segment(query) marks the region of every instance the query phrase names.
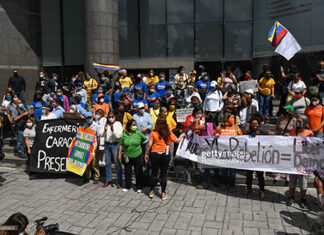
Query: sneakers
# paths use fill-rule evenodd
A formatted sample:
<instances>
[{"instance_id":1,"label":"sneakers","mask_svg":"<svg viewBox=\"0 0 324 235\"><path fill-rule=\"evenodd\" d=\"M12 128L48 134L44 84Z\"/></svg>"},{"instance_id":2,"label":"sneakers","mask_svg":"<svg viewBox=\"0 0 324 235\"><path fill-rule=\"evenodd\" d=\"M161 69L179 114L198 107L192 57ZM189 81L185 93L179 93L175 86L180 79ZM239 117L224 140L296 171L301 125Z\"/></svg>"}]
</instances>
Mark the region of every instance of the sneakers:
<instances>
[{"instance_id":1,"label":"sneakers","mask_svg":"<svg viewBox=\"0 0 324 235\"><path fill-rule=\"evenodd\" d=\"M163 201L167 199L168 198L168 194L166 193L162 193L162 199Z\"/></svg>"},{"instance_id":2,"label":"sneakers","mask_svg":"<svg viewBox=\"0 0 324 235\"><path fill-rule=\"evenodd\" d=\"M307 202L305 198L301 198L300 203L300 208L302 208L303 209L307 207Z\"/></svg>"},{"instance_id":3,"label":"sneakers","mask_svg":"<svg viewBox=\"0 0 324 235\"><path fill-rule=\"evenodd\" d=\"M295 202L294 198L293 197L289 197L286 204L288 206L292 206Z\"/></svg>"},{"instance_id":4,"label":"sneakers","mask_svg":"<svg viewBox=\"0 0 324 235\"><path fill-rule=\"evenodd\" d=\"M143 190L139 189L138 188L137 193L142 193L142 191Z\"/></svg>"},{"instance_id":5,"label":"sneakers","mask_svg":"<svg viewBox=\"0 0 324 235\"><path fill-rule=\"evenodd\" d=\"M149 198L153 198L155 194L154 191L155 190L151 190L149 194Z\"/></svg>"},{"instance_id":6,"label":"sneakers","mask_svg":"<svg viewBox=\"0 0 324 235\"><path fill-rule=\"evenodd\" d=\"M264 116L265 120L269 120L269 116L267 115Z\"/></svg>"},{"instance_id":7,"label":"sneakers","mask_svg":"<svg viewBox=\"0 0 324 235\"><path fill-rule=\"evenodd\" d=\"M104 161L99 161L99 165L100 167L104 167L106 165Z\"/></svg>"},{"instance_id":8,"label":"sneakers","mask_svg":"<svg viewBox=\"0 0 324 235\"><path fill-rule=\"evenodd\" d=\"M125 188L121 190L123 191L121 192L128 192L129 190Z\"/></svg>"}]
</instances>

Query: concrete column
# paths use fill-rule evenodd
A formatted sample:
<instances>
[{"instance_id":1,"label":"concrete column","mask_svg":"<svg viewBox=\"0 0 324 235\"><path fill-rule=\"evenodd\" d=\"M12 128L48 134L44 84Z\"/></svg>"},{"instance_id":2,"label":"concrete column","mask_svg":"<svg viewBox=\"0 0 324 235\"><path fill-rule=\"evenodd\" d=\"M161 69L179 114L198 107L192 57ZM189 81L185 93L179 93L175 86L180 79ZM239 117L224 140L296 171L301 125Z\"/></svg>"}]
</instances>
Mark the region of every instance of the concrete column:
<instances>
[{"instance_id":1,"label":"concrete column","mask_svg":"<svg viewBox=\"0 0 324 235\"><path fill-rule=\"evenodd\" d=\"M119 64L119 55L118 32L118 0L85 0L85 28L86 40L85 63L85 70L91 73L95 77L95 73L91 63L95 61L108 64Z\"/></svg>"}]
</instances>

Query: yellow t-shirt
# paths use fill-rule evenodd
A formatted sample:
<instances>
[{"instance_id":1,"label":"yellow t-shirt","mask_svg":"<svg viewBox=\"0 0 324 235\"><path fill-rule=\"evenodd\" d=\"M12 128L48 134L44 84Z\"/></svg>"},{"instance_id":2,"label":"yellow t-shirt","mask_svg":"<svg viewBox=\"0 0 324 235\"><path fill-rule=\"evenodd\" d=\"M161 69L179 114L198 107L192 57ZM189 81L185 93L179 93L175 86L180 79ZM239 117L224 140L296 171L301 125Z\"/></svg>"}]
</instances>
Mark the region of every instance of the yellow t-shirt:
<instances>
[{"instance_id":1,"label":"yellow t-shirt","mask_svg":"<svg viewBox=\"0 0 324 235\"><path fill-rule=\"evenodd\" d=\"M147 77L145 81L146 84L151 84L149 85L156 84L158 81L159 83L159 79L158 76L153 76L155 77Z\"/></svg>"},{"instance_id":2,"label":"yellow t-shirt","mask_svg":"<svg viewBox=\"0 0 324 235\"><path fill-rule=\"evenodd\" d=\"M219 77L218 76L217 83L220 87L222 89L224 84L222 83L222 79L223 78Z\"/></svg>"},{"instance_id":3,"label":"yellow t-shirt","mask_svg":"<svg viewBox=\"0 0 324 235\"><path fill-rule=\"evenodd\" d=\"M271 95L272 91L272 88L275 84L275 82L273 78L267 79L264 77L262 77L259 82L260 88L263 89L263 90L259 92L263 95Z\"/></svg>"},{"instance_id":4,"label":"yellow t-shirt","mask_svg":"<svg viewBox=\"0 0 324 235\"><path fill-rule=\"evenodd\" d=\"M129 78L131 77L121 77L119 80L122 89L126 87L130 88L133 83L131 79Z\"/></svg>"},{"instance_id":5,"label":"yellow t-shirt","mask_svg":"<svg viewBox=\"0 0 324 235\"><path fill-rule=\"evenodd\" d=\"M96 80L92 78L87 81L86 79L83 84L83 88L86 90L87 94L87 96L88 98L93 96L93 94L91 90L93 88L98 86L98 84Z\"/></svg>"},{"instance_id":6,"label":"yellow t-shirt","mask_svg":"<svg viewBox=\"0 0 324 235\"><path fill-rule=\"evenodd\" d=\"M152 119L153 123L153 128L154 130L155 126L157 120L159 116L159 111L160 111L159 109L155 110L152 107L150 110L150 115ZM175 128L177 124L170 114L169 112L169 114L166 118L166 121L168 126L170 130Z\"/></svg>"}]
</instances>

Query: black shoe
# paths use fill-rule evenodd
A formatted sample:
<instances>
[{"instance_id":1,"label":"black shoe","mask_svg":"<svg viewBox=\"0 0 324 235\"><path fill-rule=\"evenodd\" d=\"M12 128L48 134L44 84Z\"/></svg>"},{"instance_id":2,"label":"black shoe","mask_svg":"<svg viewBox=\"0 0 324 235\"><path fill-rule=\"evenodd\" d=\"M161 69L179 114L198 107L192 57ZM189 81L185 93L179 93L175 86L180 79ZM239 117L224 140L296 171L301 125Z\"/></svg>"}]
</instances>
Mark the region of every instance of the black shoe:
<instances>
[{"instance_id":1,"label":"black shoe","mask_svg":"<svg viewBox=\"0 0 324 235\"><path fill-rule=\"evenodd\" d=\"M294 198L293 197L289 197L286 204L288 206L292 206L295 202Z\"/></svg>"},{"instance_id":2,"label":"black shoe","mask_svg":"<svg viewBox=\"0 0 324 235\"><path fill-rule=\"evenodd\" d=\"M307 207L307 202L305 198L301 198L300 203L300 208L302 208L303 209Z\"/></svg>"},{"instance_id":3,"label":"black shoe","mask_svg":"<svg viewBox=\"0 0 324 235\"><path fill-rule=\"evenodd\" d=\"M82 182L85 183L89 183L91 181L89 179L85 178L84 178Z\"/></svg>"},{"instance_id":4,"label":"black shoe","mask_svg":"<svg viewBox=\"0 0 324 235\"><path fill-rule=\"evenodd\" d=\"M99 182L99 180L95 180L94 179L93 184L98 184Z\"/></svg>"}]
</instances>

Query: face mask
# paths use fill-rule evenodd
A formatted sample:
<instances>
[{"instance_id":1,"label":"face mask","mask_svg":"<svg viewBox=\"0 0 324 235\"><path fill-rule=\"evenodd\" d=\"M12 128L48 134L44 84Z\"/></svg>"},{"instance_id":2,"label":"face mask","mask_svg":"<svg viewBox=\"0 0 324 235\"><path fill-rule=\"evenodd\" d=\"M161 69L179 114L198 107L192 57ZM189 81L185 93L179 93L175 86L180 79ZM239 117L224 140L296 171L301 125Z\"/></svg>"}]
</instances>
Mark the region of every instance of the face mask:
<instances>
[{"instance_id":1,"label":"face mask","mask_svg":"<svg viewBox=\"0 0 324 235\"><path fill-rule=\"evenodd\" d=\"M95 115L96 120L99 120L101 116L102 115L96 114L98 115Z\"/></svg>"},{"instance_id":2,"label":"face mask","mask_svg":"<svg viewBox=\"0 0 324 235\"><path fill-rule=\"evenodd\" d=\"M155 75L152 73L150 73L150 76L153 77Z\"/></svg>"},{"instance_id":3,"label":"face mask","mask_svg":"<svg viewBox=\"0 0 324 235\"><path fill-rule=\"evenodd\" d=\"M80 91L81 89L81 87L77 87L77 91Z\"/></svg>"},{"instance_id":4,"label":"face mask","mask_svg":"<svg viewBox=\"0 0 324 235\"><path fill-rule=\"evenodd\" d=\"M47 113L45 109L43 109L42 112L43 115L47 115L45 114Z\"/></svg>"},{"instance_id":5,"label":"face mask","mask_svg":"<svg viewBox=\"0 0 324 235\"><path fill-rule=\"evenodd\" d=\"M299 122L296 123L296 128L299 129L303 128L304 126L304 124Z\"/></svg>"},{"instance_id":6,"label":"face mask","mask_svg":"<svg viewBox=\"0 0 324 235\"><path fill-rule=\"evenodd\" d=\"M98 90L99 95L100 94L103 93L103 90Z\"/></svg>"},{"instance_id":7,"label":"face mask","mask_svg":"<svg viewBox=\"0 0 324 235\"><path fill-rule=\"evenodd\" d=\"M103 103L104 101L104 99L102 97L100 100L100 103Z\"/></svg>"},{"instance_id":8,"label":"face mask","mask_svg":"<svg viewBox=\"0 0 324 235\"><path fill-rule=\"evenodd\" d=\"M43 75L39 75L40 78L43 78L45 76Z\"/></svg>"},{"instance_id":9,"label":"face mask","mask_svg":"<svg viewBox=\"0 0 324 235\"><path fill-rule=\"evenodd\" d=\"M19 99L15 97L14 99L13 97L13 101L17 101Z\"/></svg>"},{"instance_id":10,"label":"face mask","mask_svg":"<svg viewBox=\"0 0 324 235\"><path fill-rule=\"evenodd\" d=\"M202 114L196 114L195 117L200 119L202 116Z\"/></svg>"},{"instance_id":11,"label":"face mask","mask_svg":"<svg viewBox=\"0 0 324 235\"><path fill-rule=\"evenodd\" d=\"M24 108L24 105L22 103L17 106L22 109Z\"/></svg>"},{"instance_id":12,"label":"face mask","mask_svg":"<svg viewBox=\"0 0 324 235\"><path fill-rule=\"evenodd\" d=\"M161 106L158 104L154 104L154 108L157 109Z\"/></svg>"},{"instance_id":13,"label":"face mask","mask_svg":"<svg viewBox=\"0 0 324 235\"><path fill-rule=\"evenodd\" d=\"M204 77L203 79L204 81L208 81L209 80L208 77Z\"/></svg>"},{"instance_id":14,"label":"face mask","mask_svg":"<svg viewBox=\"0 0 324 235\"><path fill-rule=\"evenodd\" d=\"M33 123L29 122L30 123L26 123L27 128L28 127L32 127L33 125Z\"/></svg>"},{"instance_id":15,"label":"face mask","mask_svg":"<svg viewBox=\"0 0 324 235\"><path fill-rule=\"evenodd\" d=\"M76 79L77 78L72 78L72 82L74 82Z\"/></svg>"},{"instance_id":16,"label":"face mask","mask_svg":"<svg viewBox=\"0 0 324 235\"><path fill-rule=\"evenodd\" d=\"M18 72L14 72L13 75L14 76L18 76Z\"/></svg>"},{"instance_id":17,"label":"face mask","mask_svg":"<svg viewBox=\"0 0 324 235\"><path fill-rule=\"evenodd\" d=\"M87 118L86 120L88 124L92 123L93 119L94 118Z\"/></svg>"},{"instance_id":18,"label":"face mask","mask_svg":"<svg viewBox=\"0 0 324 235\"><path fill-rule=\"evenodd\" d=\"M211 92L212 91L215 91L216 89L216 87L210 87Z\"/></svg>"},{"instance_id":19,"label":"face mask","mask_svg":"<svg viewBox=\"0 0 324 235\"><path fill-rule=\"evenodd\" d=\"M22 232L17 235L25 235L25 231Z\"/></svg>"},{"instance_id":20,"label":"face mask","mask_svg":"<svg viewBox=\"0 0 324 235\"><path fill-rule=\"evenodd\" d=\"M162 77L161 79L160 77L160 82L162 82L166 79Z\"/></svg>"},{"instance_id":21,"label":"face mask","mask_svg":"<svg viewBox=\"0 0 324 235\"><path fill-rule=\"evenodd\" d=\"M251 126L250 128L252 132L256 132L259 128L258 126ZM233 118L233 120L234 120L234 119Z\"/></svg>"},{"instance_id":22,"label":"face mask","mask_svg":"<svg viewBox=\"0 0 324 235\"><path fill-rule=\"evenodd\" d=\"M138 99L141 99L139 100L143 99L143 94L139 94L137 95Z\"/></svg>"},{"instance_id":23,"label":"face mask","mask_svg":"<svg viewBox=\"0 0 324 235\"><path fill-rule=\"evenodd\" d=\"M295 97L298 99L302 97L302 94L295 94Z\"/></svg>"},{"instance_id":24,"label":"face mask","mask_svg":"<svg viewBox=\"0 0 324 235\"><path fill-rule=\"evenodd\" d=\"M131 131L135 132L137 130L137 126L132 126L131 129Z\"/></svg>"},{"instance_id":25,"label":"face mask","mask_svg":"<svg viewBox=\"0 0 324 235\"><path fill-rule=\"evenodd\" d=\"M102 76L101 81L105 81L106 79L106 77L103 77Z\"/></svg>"},{"instance_id":26,"label":"face mask","mask_svg":"<svg viewBox=\"0 0 324 235\"><path fill-rule=\"evenodd\" d=\"M186 73L182 70L182 71L179 72L182 74Z\"/></svg>"},{"instance_id":27,"label":"face mask","mask_svg":"<svg viewBox=\"0 0 324 235\"><path fill-rule=\"evenodd\" d=\"M319 101L312 101L312 105L315 106L319 104Z\"/></svg>"},{"instance_id":28,"label":"face mask","mask_svg":"<svg viewBox=\"0 0 324 235\"><path fill-rule=\"evenodd\" d=\"M199 105L199 103L192 103L193 107L198 107Z\"/></svg>"},{"instance_id":29,"label":"face mask","mask_svg":"<svg viewBox=\"0 0 324 235\"><path fill-rule=\"evenodd\" d=\"M168 96L170 96L174 93L171 91L170 91L166 92L167 97Z\"/></svg>"},{"instance_id":30,"label":"face mask","mask_svg":"<svg viewBox=\"0 0 324 235\"><path fill-rule=\"evenodd\" d=\"M9 101L10 99L11 101L11 96L6 96L5 99Z\"/></svg>"},{"instance_id":31,"label":"face mask","mask_svg":"<svg viewBox=\"0 0 324 235\"><path fill-rule=\"evenodd\" d=\"M124 113L126 111L124 110L126 109L123 108L119 109L120 114L121 113Z\"/></svg>"},{"instance_id":32,"label":"face mask","mask_svg":"<svg viewBox=\"0 0 324 235\"><path fill-rule=\"evenodd\" d=\"M184 82L179 82L179 86L182 87L184 84Z\"/></svg>"},{"instance_id":33,"label":"face mask","mask_svg":"<svg viewBox=\"0 0 324 235\"><path fill-rule=\"evenodd\" d=\"M57 96L61 96L63 94L61 93L57 93Z\"/></svg>"},{"instance_id":34,"label":"face mask","mask_svg":"<svg viewBox=\"0 0 324 235\"><path fill-rule=\"evenodd\" d=\"M120 86L115 86L116 91L118 89L120 89Z\"/></svg>"},{"instance_id":35,"label":"face mask","mask_svg":"<svg viewBox=\"0 0 324 235\"><path fill-rule=\"evenodd\" d=\"M150 93L154 94L155 92L155 90L154 89L150 89Z\"/></svg>"},{"instance_id":36,"label":"face mask","mask_svg":"<svg viewBox=\"0 0 324 235\"><path fill-rule=\"evenodd\" d=\"M170 110L174 110L176 106L174 105L170 105Z\"/></svg>"},{"instance_id":37,"label":"face mask","mask_svg":"<svg viewBox=\"0 0 324 235\"><path fill-rule=\"evenodd\" d=\"M112 123L115 121L115 117L109 117L108 120L111 124Z\"/></svg>"},{"instance_id":38,"label":"face mask","mask_svg":"<svg viewBox=\"0 0 324 235\"><path fill-rule=\"evenodd\" d=\"M230 118L228 121L229 125L232 125L230 126L234 125L234 118Z\"/></svg>"},{"instance_id":39,"label":"face mask","mask_svg":"<svg viewBox=\"0 0 324 235\"><path fill-rule=\"evenodd\" d=\"M145 111L145 109L139 109L138 113L139 112L141 114L143 114Z\"/></svg>"}]
</instances>

